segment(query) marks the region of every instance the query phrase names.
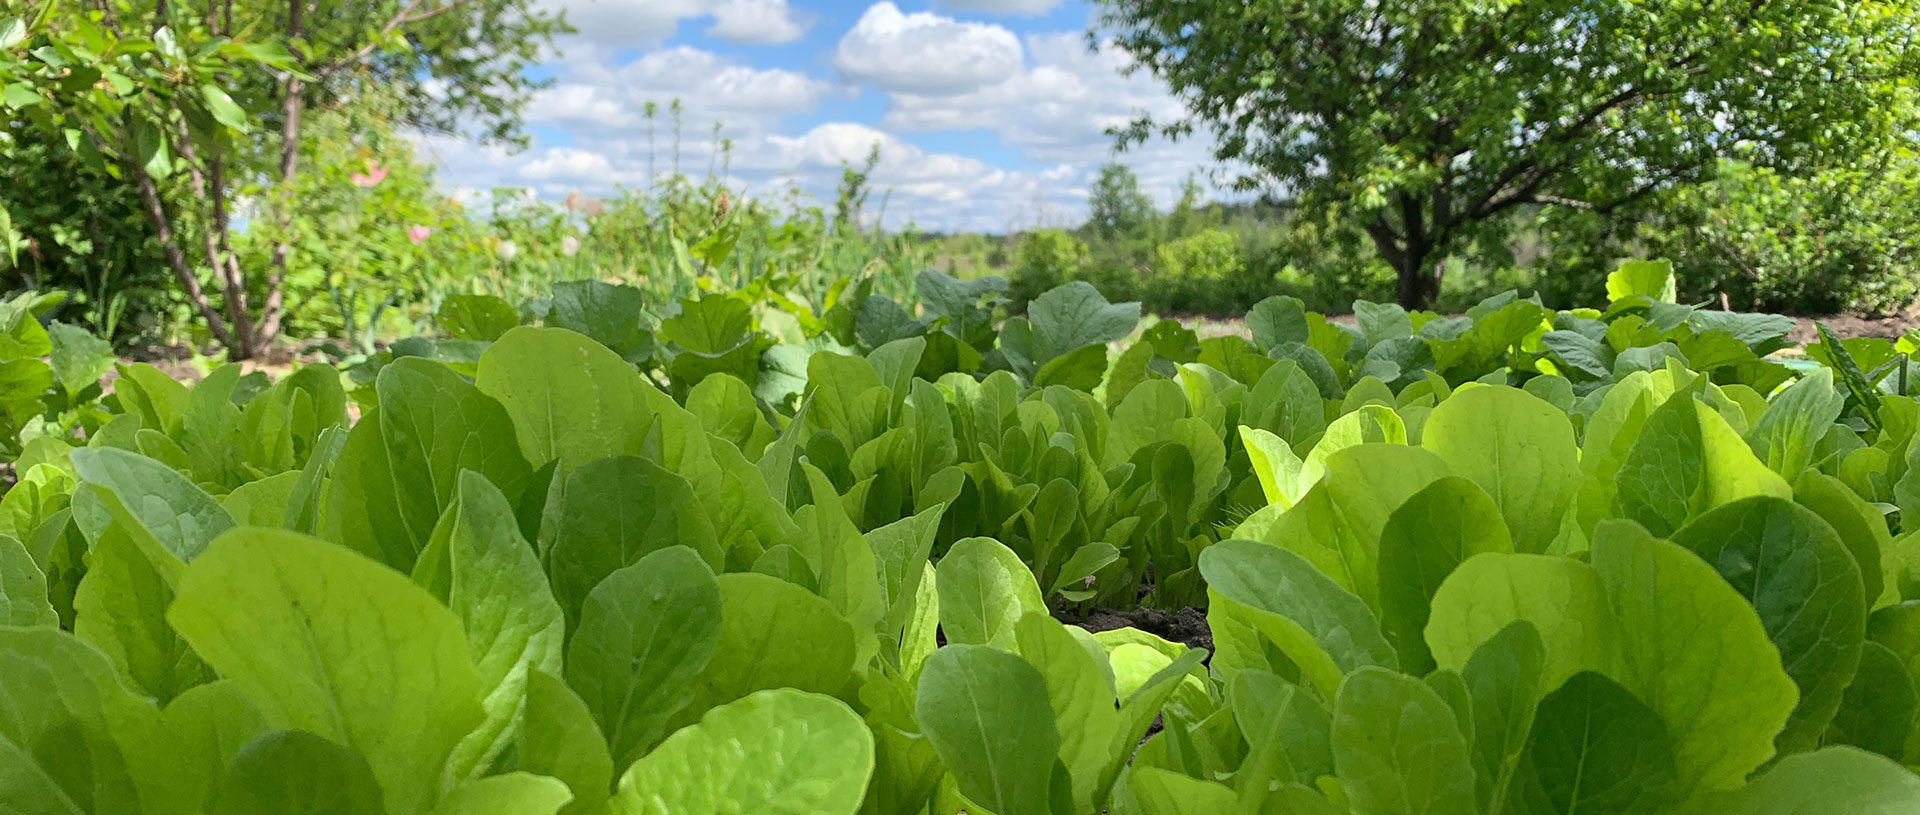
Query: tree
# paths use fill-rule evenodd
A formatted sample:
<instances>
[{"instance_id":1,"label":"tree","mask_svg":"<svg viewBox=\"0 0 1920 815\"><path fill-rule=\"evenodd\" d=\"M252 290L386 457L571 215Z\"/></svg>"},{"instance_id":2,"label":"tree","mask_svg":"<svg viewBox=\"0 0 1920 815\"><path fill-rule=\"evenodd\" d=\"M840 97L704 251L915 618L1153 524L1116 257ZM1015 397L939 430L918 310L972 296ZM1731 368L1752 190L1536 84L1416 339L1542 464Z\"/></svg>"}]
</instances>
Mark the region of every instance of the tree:
<instances>
[{"instance_id":1,"label":"tree","mask_svg":"<svg viewBox=\"0 0 1920 815\"><path fill-rule=\"evenodd\" d=\"M1089 192L1088 202L1089 210L1087 228L1100 238L1112 240L1117 237L1140 237L1153 222L1156 215L1151 199L1141 188L1138 178L1130 168L1118 162L1108 162L1100 168L1099 174Z\"/></svg>"},{"instance_id":2,"label":"tree","mask_svg":"<svg viewBox=\"0 0 1920 815\"><path fill-rule=\"evenodd\" d=\"M313 107L353 104L358 89L374 82L401 98L400 123L423 130L466 131L493 140L518 141L518 114L538 84L522 70L541 57L565 22L533 0L378 0L321 6L320 0L227 0L202 4L156 0L89 0L39 5L29 21L0 20L10 42L0 42L0 81L8 86L4 113L59 135L76 153L124 180L145 211L157 242L185 296L232 358L251 358L275 338L282 322L282 287L294 234L295 188L304 112ZM233 247L233 202L242 194L264 201L265 216L254 224L277 235L266 269L243 269ZM200 268L212 273L212 291L200 284Z\"/></svg>"},{"instance_id":3,"label":"tree","mask_svg":"<svg viewBox=\"0 0 1920 815\"><path fill-rule=\"evenodd\" d=\"M1526 205L1581 208L1605 216L1624 215L1660 190L1706 178L1736 148L1760 166L1803 167L1898 137L1907 119L1916 67L1916 0L1864 3L1680 0L1621 3L1602 0L1103 0L1102 22L1135 65L1164 80L1187 110L1179 119L1140 118L1117 132L1124 145L1158 134L1179 138L1201 131L1213 136L1216 158L1248 169L1239 182L1247 189L1284 189L1312 208L1339 207L1356 219L1398 276L1398 298L1406 308L1428 307L1440 290L1440 261L1463 243L1511 229L1510 209Z\"/></svg>"}]
</instances>

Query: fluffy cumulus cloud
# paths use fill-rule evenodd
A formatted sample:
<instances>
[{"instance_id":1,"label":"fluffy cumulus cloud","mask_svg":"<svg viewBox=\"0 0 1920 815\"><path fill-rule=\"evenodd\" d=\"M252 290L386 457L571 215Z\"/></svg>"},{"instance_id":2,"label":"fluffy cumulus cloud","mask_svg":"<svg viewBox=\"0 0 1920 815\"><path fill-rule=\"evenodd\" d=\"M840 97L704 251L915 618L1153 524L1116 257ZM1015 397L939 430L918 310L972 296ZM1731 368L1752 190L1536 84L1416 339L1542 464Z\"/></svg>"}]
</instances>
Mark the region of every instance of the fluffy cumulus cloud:
<instances>
[{"instance_id":1,"label":"fluffy cumulus cloud","mask_svg":"<svg viewBox=\"0 0 1920 815\"><path fill-rule=\"evenodd\" d=\"M709 34L736 42L760 44L778 44L792 42L801 38L806 27L787 5L786 0L725 0L713 10L714 24L707 30Z\"/></svg>"},{"instance_id":2,"label":"fluffy cumulus cloud","mask_svg":"<svg viewBox=\"0 0 1920 815\"><path fill-rule=\"evenodd\" d=\"M637 134L647 126L645 111L649 101L658 106L654 127L662 133L669 128L665 107L676 98L684 104L683 120L689 130L701 131L717 120L730 132L748 134L770 127L783 116L812 111L832 88L829 83L786 69L760 69L736 64L713 53L685 46L656 50L621 66L574 61L553 86L538 93L528 112L531 121L560 126L593 139Z\"/></svg>"},{"instance_id":3,"label":"fluffy cumulus cloud","mask_svg":"<svg viewBox=\"0 0 1920 815\"><path fill-rule=\"evenodd\" d=\"M578 30L577 39L610 46L646 46L657 45L675 34L681 21L711 18L715 21L706 31L710 34L741 43L768 44L793 42L803 35L807 26L805 20L783 0L540 0L546 7L565 12L568 21Z\"/></svg>"},{"instance_id":4,"label":"fluffy cumulus cloud","mask_svg":"<svg viewBox=\"0 0 1920 815\"><path fill-rule=\"evenodd\" d=\"M1024 64L1020 40L1003 26L958 20L926 12L904 13L892 2L884 1L871 6L839 41L833 60L835 68L847 77L885 91L930 94L947 94L963 92L1002 82L1019 74Z\"/></svg>"},{"instance_id":5,"label":"fluffy cumulus cloud","mask_svg":"<svg viewBox=\"0 0 1920 815\"><path fill-rule=\"evenodd\" d=\"M681 169L697 177L711 171L742 193L782 200L793 187L823 205L831 202L844 165L859 165L877 143L881 157L871 176L870 217L884 207L887 227L912 222L929 229L1011 231L1039 225L1070 226L1084 218L1086 193L1102 162L1116 157L1107 130L1143 112L1159 117L1178 116L1181 106L1159 83L1144 74L1126 75L1128 57L1112 47L1089 49L1083 34L1067 31L1016 36L1006 27L875 3L840 37L831 55L832 74L760 58L751 50L729 57L688 45L659 45L678 23L710 17L709 37L776 43L802 33L783 0L544 0L610 15L572 19L584 34L565 43L565 58L547 65L555 84L537 94L526 115L539 140L519 155L440 137L421 137L422 151L439 159L445 177L469 200L484 201L493 187L558 199L575 189L606 196L621 187L643 188L672 170L677 151ZM1205 141L1173 143L1155 139L1122 155L1160 206L1171 206L1187 174L1211 164ZM1054 0L946 0L938 7L1010 12L1049 7ZM858 99L862 87L879 96L885 111L864 119L828 101ZM667 103L676 98L684 105L677 147ZM938 151L916 145L921 134L946 134ZM650 123L644 112L649 101L659 107Z\"/></svg>"},{"instance_id":6,"label":"fluffy cumulus cloud","mask_svg":"<svg viewBox=\"0 0 1920 815\"><path fill-rule=\"evenodd\" d=\"M883 124L895 130L925 132L984 126L1041 161L1069 160L1113 143L1106 130L1123 125L1142 112L1158 117L1176 116L1182 111L1177 101L1156 81L1144 74L1125 75L1131 58L1110 45L1090 50L1082 36L1070 33L1029 36L1026 43L1033 64L997 83L958 94L892 93Z\"/></svg>"}]
</instances>

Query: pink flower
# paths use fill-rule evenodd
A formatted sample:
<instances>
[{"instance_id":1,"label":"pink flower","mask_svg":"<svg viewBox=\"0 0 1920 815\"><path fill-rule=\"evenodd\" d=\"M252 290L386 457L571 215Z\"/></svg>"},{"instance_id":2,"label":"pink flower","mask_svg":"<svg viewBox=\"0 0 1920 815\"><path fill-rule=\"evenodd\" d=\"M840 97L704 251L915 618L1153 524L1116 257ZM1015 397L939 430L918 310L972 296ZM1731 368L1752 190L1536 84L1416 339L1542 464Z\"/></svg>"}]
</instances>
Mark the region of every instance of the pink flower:
<instances>
[{"instance_id":1,"label":"pink flower","mask_svg":"<svg viewBox=\"0 0 1920 815\"><path fill-rule=\"evenodd\" d=\"M584 201L584 195L578 190L573 190L564 198L564 205L567 210L572 211L577 211L582 208Z\"/></svg>"},{"instance_id":2,"label":"pink flower","mask_svg":"<svg viewBox=\"0 0 1920 815\"><path fill-rule=\"evenodd\" d=\"M415 224L407 230L407 234L413 244L417 246L421 244L431 235L432 231L428 226Z\"/></svg>"},{"instance_id":3,"label":"pink flower","mask_svg":"<svg viewBox=\"0 0 1920 815\"><path fill-rule=\"evenodd\" d=\"M587 199L582 206L582 210L586 216L590 218L599 216L605 208L599 199Z\"/></svg>"},{"instance_id":4,"label":"pink flower","mask_svg":"<svg viewBox=\"0 0 1920 815\"><path fill-rule=\"evenodd\" d=\"M380 183L389 173L390 169L380 166L377 160L369 160L367 166L368 172L364 174L360 173L351 173L350 180L354 185L363 188L371 188Z\"/></svg>"},{"instance_id":5,"label":"pink flower","mask_svg":"<svg viewBox=\"0 0 1920 815\"><path fill-rule=\"evenodd\" d=\"M579 250L582 244L575 236L568 235L563 237L560 243L562 254L568 257L574 256Z\"/></svg>"}]
</instances>

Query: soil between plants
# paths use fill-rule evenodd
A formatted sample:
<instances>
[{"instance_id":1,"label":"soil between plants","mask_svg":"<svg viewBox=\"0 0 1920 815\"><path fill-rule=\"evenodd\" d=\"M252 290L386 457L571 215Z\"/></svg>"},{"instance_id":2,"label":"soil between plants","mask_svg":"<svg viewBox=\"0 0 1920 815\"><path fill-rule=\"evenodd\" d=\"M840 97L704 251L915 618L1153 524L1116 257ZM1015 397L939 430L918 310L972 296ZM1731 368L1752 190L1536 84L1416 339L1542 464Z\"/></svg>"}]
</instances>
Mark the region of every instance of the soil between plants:
<instances>
[{"instance_id":1,"label":"soil between plants","mask_svg":"<svg viewBox=\"0 0 1920 815\"><path fill-rule=\"evenodd\" d=\"M1173 612L1150 608L1142 608L1130 610L1096 609L1084 615L1058 611L1054 616L1061 622L1078 626L1093 633L1131 627L1192 648L1204 648L1211 654L1214 642L1203 611L1190 606Z\"/></svg>"}]
</instances>

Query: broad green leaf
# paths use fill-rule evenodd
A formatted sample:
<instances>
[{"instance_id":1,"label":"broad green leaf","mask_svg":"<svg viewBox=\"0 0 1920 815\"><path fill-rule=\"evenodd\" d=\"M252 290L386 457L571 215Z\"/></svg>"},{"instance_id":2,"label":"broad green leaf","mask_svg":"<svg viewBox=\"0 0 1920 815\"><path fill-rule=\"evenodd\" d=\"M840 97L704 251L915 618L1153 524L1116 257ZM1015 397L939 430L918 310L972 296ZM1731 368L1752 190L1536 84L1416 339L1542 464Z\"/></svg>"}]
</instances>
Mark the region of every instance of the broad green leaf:
<instances>
[{"instance_id":1,"label":"broad green leaf","mask_svg":"<svg viewBox=\"0 0 1920 815\"><path fill-rule=\"evenodd\" d=\"M625 771L611 808L618 815L675 815L700 812L767 813L771 815L851 815L858 810L874 765L873 737L858 715L836 699L787 688L765 690L708 712L699 722L678 732Z\"/></svg>"},{"instance_id":2,"label":"broad green leaf","mask_svg":"<svg viewBox=\"0 0 1920 815\"><path fill-rule=\"evenodd\" d=\"M303 474L300 470L291 470L241 484L218 501L234 519L237 525L250 526L283 527L291 500Z\"/></svg>"},{"instance_id":3,"label":"broad green leaf","mask_svg":"<svg viewBox=\"0 0 1920 815\"><path fill-rule=\"evenodd\" d=\"M1366 667L1349 674L1341 684L1332 714L1332 742L1336 772L1355 812L1364 815L1401 815L1405 813L1431 813L1435 815L1467 815L1476 811L1474 775L1466 741L1448 704L1420 681L1383 668Z\"/></svg>"},{"instance_id":4,"label":"broad green leaf","mask_svg":"<svg viewBox=\"0 0 1920 815\"><path fill-rule=\"evenodd\" d=\"M510 417L525 460L536 467L558 458L566 471L600 457L636 451L654 419L643 391L649 387L636 370L614 352L584 336L564 329L519 327L508 330L482 354L475 383L480 391L498 400Z\"/></svg>"},{"instance_id":5,"label":"broad green leaf","mask_svg":"<svg viewBox=\"0 0 1920 815\"><path fill-rule=\"evenodd\" d=\"M156 743L159 714L150 701L125 687L106 658L70 634L51 627L0 629L0 725L0 811L29 815L140 812L141 776L164 769L142 761Z\"/></svg>"},{"instance_id":6,"label":"broad green leaf","mask_svg":"<svg viewBox=\"0 0 1920 815\"><path fill-rule=\"evenodd\" d=\"M1334 774L1334 762L1331 746L1331 715L1304 689L1264 670L1241 670L1231 684L1230 701L1234 719L1248 745L1248 754L1233 779L1242 796L1264 801L1271 784L1302 783L1311 784L1321 776Z\"/></svg>"},{"instance_id":7,"label":"broad green leaf","mask_svg":"<svg viewBox=\"0 0 1920 815\"><path fill-rule=\"evenodd\" d=\"M919 681L916 716L941 759L956 779L960 793L998 815L1047 815L1060 740L1043 675L1019 656L983 645L956 644L943 647L925 662Z\"/></svg>"},{"instance_id":8,"label":"broad green leaf","mask_svg":"<svg viewBox=\"0 0 1920 815\"><path fill-rule=\"evenodd\" d=\"M1556 534L1579 482L1578 448L1572 424L1565 413L1526 391L1504 386L1472 386L1459 389L1433 409L1422 429L1421 446L1437 455L1456 471L1480 486L1493 500L1512 535L1515 551L1542 553Z\"/></svg>"},{"instance_id":9,"label":"broad green leaf","mask_svg":"<svg viewBox=\"0 0 1920 815\"><path fill-rule=\"evenodd\" d=\"M1114 687L1105 663L1107 653L1089 638L1076 637L1068 627L1043 614L1031 611L1017 622L1018 653L1042 674L1055 721L1073 725L1060 731L1059 756L1071 776L1076 806L1098 810L1104 792L1101 775L1111 758L1111 746L1120 724Z\"/></svg>"},{"instance_id":10,"label":"broad green leaf","mask_svg":"<svg viewBox=\"0 0 1920 815\"><path fill-rule=\"evenodd\" d=\"M1236 811L1237 805L1233 790L1221 784L1194 778L1157 767L1143 766L1133 769L1127 776L1127 788L1133 804L1141 815L1203 815Z\"/></svg>"},{"instance_id":11,"label":"broad green leaf","mask_svg":"<svg viewBox=\"0 0 1920 815\"><path fill-rule=\"evenodd\" d=\"M817 593L854 627L856 638L855 664L865 665L878 651L877 628L887 612L887 602L876 555L847 515L844 501L820 499L837 495L830 480L812 463L802 463L810 491L816 497L815 506L795 517L800 530L797 540L819 582Z\"/></svg>"},{"instance_id":12,"label":"broad green leaf","mask_svg":"<svg viewBox=\"0 0 1920 815\"><path fill-rule=\"evenodd\" d=\"M1883 562L1892 550L1892 539L1885 516L1837 479L1815 470L1801 474L1795 483L1794 501L1817 514L1832 527L1853 558L1861 576L1864 597L1871 608L1890 604L1898 599L1897 588L1883 576Z\"/></svg>"},{"instance_id":13,"label":"broad green leaf","mask_svg":"<svg viewBox=\"0 0 1920 815\"><path fill-rule=\"evenodd\" d=\"M946 508L943 504L866 532L863 538L874 555L887 614L883 622L886 631L897 634L904 628L925 574L940 522Z\"/></svg>"},{"instance_id":14,"label":"broad green leaf","mask_svg":"<svg viewBox=\"0 0 1920 815\"><path fill-rule=\"evenodd\" d=\"M1783 479L1760 462L1719 413L1689 393L1678 393L1648 417L1615 477L1619 515L1637 521L1656 535L1670 535L1690 520L1715 507L1744 498L1765 495L1790 499L1793 491Z\"/></svg>"},{"instance_id":15,"label":"broad green leaf","mask_svg":"<svg viewBox=\"0 0 1920 815\"><path fill-rule=\"evenodd\" d=\"M1433 481L1450 473L1441 459L1422 449L1399 444L1369 443L1342 449L1328 459L1325 479L1307 491L1301 502L1284 512L1262 536L1263 541L1283 546L1304 558L1378 612L1379 540L1392 511Z\"/></svg>"},{"instance_id":16,"label":"broad green leaf","mask_svg":"<svg viewBox=\"0 0 1920 815\"><path fill-rule=\"evenodd\" d=\"M1799 752L1817 746L1853 677L1865 638L1867 605L1855 561L1831 527L1814 512L1788 500L1764 497L1743 500L1711 510L1682 528L1672 539L1709 563L1753 605L1800 692L1798 705L1777 740L1781 753Z\"/></svg>"},{"instance_id":17,"label":"broad green leaf","mask_svg":"<svg viewBox=\"0 0 1920 815\"><path fill-rule=\"evenodd\" d=\"M1503 629L1475 650L1459 673L1467 689L1473 721L1472 747L1479 802L1485 807L1505 800L1525 751L1536 713L1536 704L1545 691L1541 683L1546 657L1545 648L1534 625L1518 620Z\"/></svg>"},{"instance_id":18,"label":"broad green leaf","mask_svg":"<svg viewBox=\"0 0 1920 815\"><path fill-rule=\"evenodd\" d=\"M208 112L215 121L238 133L244 133L250 131L250 124L247 115L224 90L215 85L201 85L199 89Z\"/></svg>"},{"instance_id":19,"label":"broad green leaf","mask_svg":"<svg viewBox=\"0 0 1920 815\"><path fill-rule=\"evenodd\" d=\"M246 815L269 812L291 815L324 815L376 813L383 812L383 793L366 759L354 751L304 730L277 730L260 734L238 753L209 810L210 815Z\"/></svg>"},{"instance_id":20,"label":"broad green leaf","mask_svg":"<svg viewBox=\"0 0 1920 815\"><path fill-rule=\"evenodd\" d=\"M100 486L117 498L140 526L174 556L189 563L217 536L235 526L232 516L209 495L177 470L145 456L111 448L83 448L72 451L70 458L80 479Z\"/></svg>"},{"instance_id":21,"label":"broad green leaf","mask_svg":"<svg viewBox=\"0 0 1920 815\"><path fill-rule=\"evenodd\" d=\"M1920 694L1904 661L1888 647L1877 642L1867 642L1863 648L1859 665L1823 742L1829 744L1850 744L1897 760L1906 754L1907 743L1914 733L1916 717L1920 717Z\"/></svg>"},{"instance_id":22,"label":"broad green leaf","mask_svg":"<svg viewBox=\"0 0 1920 815\"><path fill-rule=\"evenodd\" d=\"M114 382L116 397L120 399L128 412L139 414L142 426L164 433L178 431L189 397L188 388L148 363L135 363L130 365L117 365L120 378Z\"/></svg>"},{"instance_id":23,"label":"broad green leaf","mask_svg":"<svg viewBox=\"0 0 1920 815\"><path fill-rule=\"evenodd\" d=\"M407 357L382 367L378 376L379 408L353 426L337 462L325 504L321 535L373 556L395 569L410 571L444 510L453 503L462 470L472 470L486 477L507 494L519 496L532 471L513 440L514 424L503 407L443 364Z\"/></svg>"},{"instance_id":24,"label":"broad green leaf","mask_svg":"<svg viewBox=\"0 0 1920 815\"><path fill-rule=\"evenodd\" d=\"M1619 636L1611 624L1605 589L1592 567L1568 558L1521 554L1481 554L1468 559L1449 575L1433 597L1425 639L1439 667L1462 671L1476 651L1518 620L1533 625L1546 647L1540 682L1543 691L1557 687L1582 670L1610 670Z\"/></svg>"},{"instance_id":25,"label":"broad green leaf","mask_svg":"<svg viewBox=\"0 0 1920 815\"><path fill-rule=\"evenodd\" d=\"M56 381L70 394L79 394L89 386L96 384L113 366L115 358L111 344L95 336L85 329L54 321L47 329L51 345L49 360Z\"/></svg>"},{"instance_id":26,"label":"broad green leaf","mask_svg":"<svg viewBox=\"0 0 1920 815\"><path fill-rule=\"evenodd\" d=\"M167 618L205 661L247 693L270 726L311 731L366 756L390 806L399 811L422 811L434 801L448 756L461 738L482 722L481 689L458 618L407 578L342 547L289 532L244 527L222 536L185 570Z\"/></svg>"},{"instance_id":27,"label":"broad green leaf","mask_svg":"<svg viewBox=\"0 0 1920 815\"><path fill-rule=\"evenodd\" d=\"M1328 425L1325 431L1305 458L1301 480L1309 484L1319 481L1332 455L1348 448L1370 443L1403 445L1407 443L1406 429L1403 421L1391 408L1376 404L1366 404L1346 413Z\"/></svg>"},{"instance_id":28,"label":"broad green leaf","mask_svg":"<svg viewBox=\"0 0 1920 815\"><path fill-rule=\"evenodd\" d=\"M1821 368L1774 396L1746 436L1756 455L1773 471L1791 480L1812 464L1819 443L1844 409L1845 395L1834 386L1832 369Z\"/></svg>"},{"instance_id":29,"label":"broad green leaf","mask_svg":"<svg viewBox=\"0 0 1920 815\"><path fill-rule=\"evenodd\" d=\"M1256 303L1246 316L1248 327L1256 344L1263 352L1287 342L1306 343L1310 336L1302 301L1297 298L1285 296L1273 296Z\"/></svg>"},{"instance_id":30,"label":"broad green leaf","mask_svg":"<svg viewBox=\"0 0 1920 815\"><path fill-rule=\"evenodd\" d=\"M494 484L476 471L462 471L456 500L434 535L447 559L446 605L461 620L476 670L481 679L486 720L455 749L449 772L456 778L480 775L516 740L519 723L524 719L527 675L531 670L560 671L565 634L564 617L551 593L532 546L521 536L512 507Z\"/></svg>"},{"instance_id":31,"label":"broad green leaf","mask_svg":"<svg viewBox=\"0 0 1920 815\"><path fill-rule=\"evenodd\" d=\"M87 557L88 568L74 599L76 613L75 634L107 655L131 683L164 704L182 692L212 678L208 667L166 622L165 612L174 599L183 565L166 553L145 551L118 520L98 537Z\"/></svg>"},{"instance_id":32,"label":"broad green leaf","mask_svg":"<svg viewBox=\"0 0 1920 815\"><path fill-rule=\"evenodd\" d=\"M757 460L768 444L774 440L776 432L763 416L748 384L732 377L708 377L692 388L687 398L686 409L698 417L706 431L731 443L751 460Z\"/></svg>"},{"instance_id":33,"label":"broad green leaf","mask_svg":"<svg viewBox=\"0 0 1920 815\"><path fill-rule=\"evenodd\" d=\"M555 815L572 797L566 784L554 778L523 772L516 772L471 780L453 788L432 811L432 815Z\"/></svg>"},{"instance_id":34,"label":"broad green leaf","mask_svg":"<svg viewBox=\"0 0 1920 815\"><path fill-rule=\"evenodd\" d=\"M456 339L492 342L498 339L507 331L520 325L520 316L511 304L496 296L480 294L456 294L445 298L435 316L436 321Z\"/></svg>"},{"instance_id":35,"label":"broad green leaf","mask_svg":"<svg viewBox=\"0 0 1920 815\"><path fill-rule=\"evenodd\" d=\"M1135 452L1153 442L1167 439L1169 429L1174 422L1188 415L1189 405L1184 392L1178 383L1168 380L1150 380L1135 387L1115 409L1107 440L1106 466L1115 466L1131 460Z\"/></svg>"},{"instance_id":36,"label":"broad green leaf","mask_svg":"<svg viewBox=\"0 0 1920 815\"><path fill-rule=\"evenodd\" d=\"M614 777L614 766L605 741L588 707L564 681L545 671L534 669L528 672L525 721L520 729L515 755L520 769L560 779L572 790L573 799L562 811L566 815L584 815L597 812L610 796Z\"/></svg>"},{"instance_id":37,"label":"broad green leaf","mask_svg":"<svg viewBox=\"0 0 1920 815\"><path fill-rule=\"evenodd\" d=\"M1781 655L1768 641L1761 619L1734 588L1688 549L1655 539L1630 523L1611 522L1600 527L1592 546L1593 568L1607 592L1611 619L1615 620L1620 654L1615 672L1605 672L1660 715L1672 740L1682 798L1696 790L1733 788L1775 753L1773 739L1788 722L1798 696L1792 679L1781 666ZM1542 630L1551 655L1555 642Z\"/></svg>"},{"instance_id":38,"label":"broad green leaf","mask_svg":"<svg viewBox=\"0 0 1920 815\"><path fill-rule=\"evenodd\" d=\"M162 743L159 747L172 766L159 776L166 786L157 793L182 811L195 814L208 809L232 762L249 743L268 729L256 708L232 682L222 680L196 686L177 696L161 712Z\"/></svg>"},{"instance_id":39,"label":"broad green leaf","mask_svg":"<svg viewBox=\"0 0 1920 815\"><path fill-rule=\"evenodd\" d=\"M1423 639L1434 594L1452 571L1468 558L1481 553L1512 553L1514 546L1498 508L1475 483L1453 475L1432 482L1392 512L1380 534L1379 577L1382 627L1402 659L1404 669L1421 676L1434 666Z\"/></svg>"},{"instance_id":40,"label":"broad green leaf","mask_svg":"<svg viewBox=\"0 0 1920 815\"><path fill-rule=\"evenodd\" d=\"M1527 756L1509 804L1516 813L1620 815L1664 811L1672 804L1676 775L1673 747L1659 716L1620 685L1595 672L1581 672L1540 701L1527 747Z\"/></svg>"},{"instance_id":41,"label":"broad green leaf","mask_svg":"<svg viewBox=\"0 0 1920 815\"><path fill-rule=\"evenodd\" d=\"M634 286L594 280L574 280L554 283L550 309L544 317L547 325L580 333L611 349L632 365L643 365L654 355L654 337L642 325L646 295Z\"/></svg>"},{"instance_id":42,"label":"broad green leaf","mask_svg":"<svg viewBox=\"0 0 1920 815\"><path fill-rule=\"evenodd\" d=\"M740 573L717 576L721 602L720 637L712 658L697 679L696 699L669 724L669 731L689 723L710 708L732 702L760 690L782 687L833 695L847 686L856 667L855 628L824 599L797 586L766 575ZM807 643L805 648L792 647L794 643Z\"/></svg>"},{"instance_id":43,"label":"broad green leaf","mask_svg":"<svg viewBox=\"0 0 1920 815\"><path fill-rule=\"evenodd\" d=\"M590 461L566 476L565 491L557 506L549 503L541 537L553 593L571 622L577 625L580 608L589 592L610 574L654 552L677 545L691 548L713 569L724 563L711 526L687 480L649 460L632 455Z\"/></svg>"},{"instance_id":44,"label":"broad green leaf","mask_svg":"<svg viewBox=\"0 0 1920 815\"><path fill-rule=\"evenodd\" d=\"M1032 347L1017 349L1037 367L1088 345L1103 344L1124 339L1136 328L1140 317L1139 303L1112 304L1091 285L1082 281L1075 281L1041 294L1029 303L1025 320L1031 327Z\"/></svg>"},{"instance_id":45,"label":"broad green leaf","mask_svg":"<svg viewBox=\"0 0 1920 815\"><path fill-rule=\"evenodd\" d=\"M695 698L695 680L707 666L721 637L723 615L720 589L707 565L687 547L673 546L652 553L610 574L586 598L579 625L567 648L567 679L605 733L615 767L632 763L667 735L666 723Z\"/></svg>"},{"instance_id":46,"label":"broad green leaf","mask_svg":"<svg viewBox=\"0 0 1920 815\"><path fill-rule=\"evenodd\" d=\"M1047 608L1032 573L1012 550L992 538L970 538L954 544L939 562L936 569L941 627L948 642L988 645L1010 651L1015 650L1016 623L1029 612L1045 613Z\"/></svg>"},{"instance_id":47,"label":"broad green leaf","mask_svg":"<svg viewBox=\"0 0 1920 815\"><path fill-rule=\"evenodd\" d=\"M23 544L9 536L0 535L0 625L21 627L58 626L58 617L49 599L47 581L44 573Z\"/></svg>"},{"instance_id":48,"label":"broad green leaf","mask_svg":"<svg viewBox=\"0 0 1920 815\"><path fill-rule=\"evenodd\" d=\"M1239 430L1242 446L1249 458L1253 474L1257 478L1267 503L1285 509L1291 507L1302 497L1309 486L1300 482L1305 463L1295 454L1286 440L1268 430L1240 425Z\"/></svg>"},{"instance_id":49,"label":"broad green leaf","mask_svg":"<svg viewBox=\"0 0 1920 815\"><path fill-rule=\"evenodd\" d=\"M1398 666L1399 660L1368 607L1298 556L1282 548L1251 541L1229 540L1210 546L1201 553L1199 569L1206 581L1210 600L1209 621L1215 627L1218 648L1215 669L1229 677L1233 668L1257 667L1269 669L1257 639L1269 640L1296 667L1301 676L1329 699L1335 694L1342 677L1364 666ZM1257 640L1235 644L1221 638L1222 622L1238 627Z\"/></svg>"},{"instance_id":50,"label":"broad green leaf","mask_svg":"<svg viewBox=\"0 0 1920 815\"><path fill-rule=\"evenodd\" d=\"M1659 302L1673 303L1677 300L1675 279L1671 262L1666 260L1633 260L1622 262L1617 269L1608 274L1606 284L1609 302L1616 302L1635 295L1645 296Z\"/></svg>"},{"instance_id":51,"label":"broad green leaf","mask_svg":"<svg viewBox=\"0 0 1920 815\"><path fill-rule=\"evenodd\" d=\"M1831 747L1809 753L1787 756L1734 793L1705 797L1684 809L1687 815L1714 815L1718 813L1740 813L1744 815L1906 815L1920 809L1920 776L1890 760L1849 747Z\"/></svg>"}]
</instances>

